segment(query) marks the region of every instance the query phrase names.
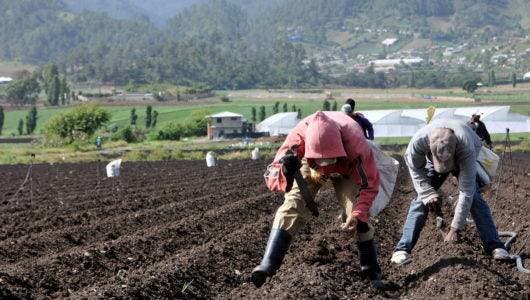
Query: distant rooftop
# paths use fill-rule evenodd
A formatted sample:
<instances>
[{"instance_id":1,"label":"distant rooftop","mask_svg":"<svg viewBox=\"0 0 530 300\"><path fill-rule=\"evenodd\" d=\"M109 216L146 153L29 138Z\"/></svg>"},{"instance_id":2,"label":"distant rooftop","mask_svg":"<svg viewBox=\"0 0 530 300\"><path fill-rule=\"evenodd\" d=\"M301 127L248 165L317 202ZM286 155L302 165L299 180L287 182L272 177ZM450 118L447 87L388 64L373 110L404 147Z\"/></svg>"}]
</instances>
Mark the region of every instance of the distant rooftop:
<instances>
[{"instance_id":1,"label":"distant rooftop","mask_svg":"<svg viewBox=\"0 0 530 300\"><path fill-rule=\"evenodd\" d=\"M213 115L208 116L208 117L213 118L233 117L243 117L243 115L230 112L226 111L225 112L221 112Z\"/></svg>"}]
</instances>

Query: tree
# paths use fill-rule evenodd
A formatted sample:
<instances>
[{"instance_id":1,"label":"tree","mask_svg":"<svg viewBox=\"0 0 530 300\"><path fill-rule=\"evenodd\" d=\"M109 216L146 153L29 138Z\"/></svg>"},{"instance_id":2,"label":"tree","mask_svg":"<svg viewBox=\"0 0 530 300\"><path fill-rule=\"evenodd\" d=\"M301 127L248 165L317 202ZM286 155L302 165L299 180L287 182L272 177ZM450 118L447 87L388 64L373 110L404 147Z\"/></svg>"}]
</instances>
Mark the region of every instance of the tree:
<instances>
[{"instance_id":1,"label":"tree","mask_svg":"<svg viewBox=\"0 0 530 300\"><path fill-rule=\"evenodd\" d=\"M517 78L516 73L512 73L512 87L515 88L517 83Z\"/></svg>"},{"instance_id":2,"label":"tree","mask_svg":"<svg viewBox=\"0 0 530 300\"><path fill-rule=\"evenodd\" d=\"M18 129L17 127L19 135L21 136L23 135L24 127L24 123L23 119L19 119L18 125Z\"/></svg>"},{"instance_id":3,"label":"tree","mask_svg":"<svg viewBox=\"0 0 530 300\"><path fill-rule=\"evenodd\" d=\"M157 119L159 114L156 110L152 112L154 113L153 114L151 126L153 128L155 128L157 123Z\"/></svg>"},{"instance_id":4,"label":"tree","mask_svg":"<svg viewBox=\"0 0 530 300\"><path fill-rule=\"evenodd\" d=\"M330 102L326 99L325 101L324 99L322 110L325 111L330 111Z\"/></svg>"},{"instance_id":5,"label":"tree","mask_svg":"<svg viewBox=\"0 0 530 300\"><path fill-rule=\"evenodd\" d=\"M134 108L131 109L130 120L130 125L135 126L136 126L137 120L138 119L138 115L136 113L136 109Z\"/></svg>"},{"instance_id":6,"label":"tree","mask_svg":"<svg viewBox=\"0 0 530 300\"><path fill-rule=\"evenodd\" d=\"M42 76L44 85L44 89L47 96L47 100L50 105L55 106L59 105L59 99L61 92L61 83L57 66L54 64L49 64L43 69Z\"/></svg>"},{"instance_id":7,"label":"tree","mask_svg":"<svg viewBox=\"0 0 530 300\"><path fill-rule=\"evenodd\" d=\"M4 122L4 110L2 106L0 106L0 136L2 133Z\"/></svg>"},{"instance_id":8,"label":"tree","mask_svg":"<svg viewBox=\"0 0 530 300\"><path fill-rule=\"evenodd\" d=\"M272 113L275 114L279 113L279 108L280 102L276 101L278 102L275 102L274 107L273 105Z\"/></svg>"},{"instance_id":9,"label":"tree","mask_svg":"<svg viewBox=\"0 0 530 300\"><path fill-rule=\"evenodd\" d=\"M38 81L34 77L30 76L25 76L8 84L6 88L6 94L7 102L16 105L22 105L33 104L36 102L38 95L40 91L40 87Z\"/></svg>"},{"instance_id":10,"label":"tree","mask_svg":"<svg viewBox=\"0 0 530 300\"><path fill-rule=\"evenodd\" d=\"M28 113L28 114L26 117L26 133L29 135L33 133L36 128L37 124L37 108L34 106L33 106Z\"/></svg>"},{"instance_id":11,"label":"tree","mask_svg":"<svg viewBox=\"0 0 530 300\"><path fill-rule=\"evenodd\" d=\"M146 128L150 128L152 123L152 106L150 105L148 105L146 109L146 111L145 124Z\"/></svg>"},{"instance_id":12,"label":"tree","mask_svg":"<svg viewBox=\"0 0 530 300\"><path fill-rule=\"evenodd\" d=\"M252 107L251 112L251 120L254 122L256 122L256 118L257 112L255 107Z\"/></svg>"},{"instance_id":13,"label":"tree","mask_svg":"<svg viewBox=\"0 0 530 300\"><path fill-rule=\"evenodd\" d=\"M110 120L111 115L108 111L94 104L89 104L76 107L73 109L54 116L44 125L44 131L48 137L56 136L64 140L66 139L66 143L70 143L77 139L87 139L106 123Z\"/></svg>"},{"instance_id":14,"label":"tree","mask_svg":"<svg viewBox=\"0 0 530 300\"><path fill-rule=\"evenodd\" d=\"M462 88L467 92L473 94L478 88L478 84L476 80L468 80L463 84Z\"/></svg>"},{"instance_id":15,"label":"tree","mask_svg":"<svg viewBox=\"0 0 530 300\"><path fill-rule=\"evenodd\" d=\"M259 113L259 118L260 122L264 120L265 120L266 116L266 111L265 106L260 106Z\"/></svg>"},{"instance_id":16,"label":"tree","mask_svg":"<svg viewBox=\"0 0 530 300\"><path fill-rule=\"evenodd\" d=\"M285 103L283 105L283 112L288 112L288 105L289 104Z\"/></svg>"},{"instance_id":17,"label":"tree","mask_svg":"<svg viewBox=\"0 0 530 300\"><path fill-rule=\"evenodd\" d=\"M61 105L66 105L68 100L69 103L69 101L70 89L67 82L66 77L62 77L60 84L60 95Z\"/></svg>"},{"instance_id":18,"label":"tree","mask_svg":"<svg viewBox=\"0 0 530 300\"><path fill-rule=\"evenodd\" d=\"M336 101L334 101L331 109L333 111L337 111L338 105Z\"/></svg>"},{"instance_id":19,"label":"tree","mask_svg":"<svg viewBox=\"0 0 530 300\"><path fill-rule=\"evenodd\" d=\"M301 108L298 108L298 109L297 113L298 111L297 117L298 119L302 119L302 112Z\"/></svg>"}]
</instances>

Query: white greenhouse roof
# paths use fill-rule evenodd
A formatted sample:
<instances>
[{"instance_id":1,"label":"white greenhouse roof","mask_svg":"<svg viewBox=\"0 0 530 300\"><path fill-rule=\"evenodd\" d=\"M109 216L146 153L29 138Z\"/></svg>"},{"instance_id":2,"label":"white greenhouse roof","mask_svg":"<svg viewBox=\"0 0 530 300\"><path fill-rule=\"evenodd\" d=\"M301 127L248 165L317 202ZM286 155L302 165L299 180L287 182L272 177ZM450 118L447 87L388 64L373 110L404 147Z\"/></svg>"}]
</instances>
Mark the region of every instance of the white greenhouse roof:
<instances>
[{"instance_id":1,"label":"white greenhouse roof","mask_svg":"<svg viewBox=\"0 0 530 300\"><path fill-rule=\"evenodd\" d=\"M212 118L216 118L233 117L243 117L243 115L238 114L227 111L226 111L224 112L223 112L208 116L208 117Z\"/></svg>"},{"instance_id":2,"label":"white greenhouse roof","mask_svg":"<svg viewBox=\"0 0 530 300\"><path fill-rule=\"evenodd\" d=\"M261 122L256 126L256 132L268 132L271 136L275 136L283 134L288 134L292 128L296 126L300 120L297 118L298 112L283 112L285 113L280 113L273 115Z\"/></svg>"},{"instance_id":3,"label":"white greenhouse roof","mask_svg":"<svg viewBox=\"0 0 530 300\"><path fill-rule=\"evenodd\" d=\"M518 114L510 113L510 106L476 106L474 107L442 108L436 108L433 119L456 119L464 122L470 120L471 114L480 114L481 118L490 133L505 133L507 127L512 132L530 132L530 117ZM373 124L375 137L403 137L412 136L421 128L426 125L427 109L405 109L403 110L376 110L362 111L361 113ZM272 135L288 134L290 130L296 126L299 121L296 117L297 113L280 113L270 117L258 124L256 128L258 132L268 132Z\"/></svg>"}]
</instances>

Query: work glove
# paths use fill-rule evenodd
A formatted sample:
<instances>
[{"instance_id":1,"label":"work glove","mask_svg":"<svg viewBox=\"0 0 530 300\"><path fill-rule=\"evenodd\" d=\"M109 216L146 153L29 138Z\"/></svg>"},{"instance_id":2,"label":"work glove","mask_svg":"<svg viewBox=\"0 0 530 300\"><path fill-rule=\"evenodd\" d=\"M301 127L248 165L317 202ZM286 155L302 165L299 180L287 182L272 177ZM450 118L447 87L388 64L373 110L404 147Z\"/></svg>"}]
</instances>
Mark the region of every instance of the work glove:
<instances>
[{"instance_id":1,"label":"work glove","mask_svg":"<svg viewBox=\"0 0 530 300\"><path fill-rule=\"evenodd\" d=\"M352 214L350 214L345 223L342 223L341 226L340 226L343 231L347 232L352 235L356 233L357 225L358 222L356 217Z\"/></svg>"},{"instance_id":2,"label":"work glove","mask_svg":"<svg viewBox=\"0 0 530 300\"><path fill-rule=\"evenodd\" d=\"M294 177L296 172L300 169L302 165L300 159L293 152L289 151L288 151L285 156L280 159L280 163L282 164L282 169L283 173L285 176L288 184L287 187L287 193L291 189L294 181Z\"/></svg>"},{"instance_id":3,"label":"work glove","mask_svg":"<svg viewBox=\"0 0 530 300\"><path fill-rule=\"evenodd\" d=\"M460 237L459 236L459 230L455 228L451 227L450 231L449 231L444 240L446 242L458 242Z\"/></svg>"}]
</instances>

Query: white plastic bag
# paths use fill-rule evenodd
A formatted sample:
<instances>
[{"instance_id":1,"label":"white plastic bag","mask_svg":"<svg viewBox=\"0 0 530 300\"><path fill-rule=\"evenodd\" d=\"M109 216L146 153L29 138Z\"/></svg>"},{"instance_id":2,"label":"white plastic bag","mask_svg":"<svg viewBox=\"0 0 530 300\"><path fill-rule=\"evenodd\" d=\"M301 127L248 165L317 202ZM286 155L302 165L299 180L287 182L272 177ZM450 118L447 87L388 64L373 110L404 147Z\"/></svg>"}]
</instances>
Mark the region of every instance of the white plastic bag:
<instances>
[{"instance_id":1,"label":"white plastic bag","mask_svg":"<svg viewBox=\"0 0 530 300\"><path fill-rule=\"evenodd\" d=\"M259 148L256 147L251 153L251 159L253 160L257 160L261 157L260 156Z\"/></svg>"},{"instance_id":2,"label":"white plastic bag","mask_svg":"<svg viewBox=\"0 0 530 300\"><path fill-rule=\"evenodd\" d=\"M122 160L123 159L118 159L110 162L106 167L107 177L119 177L120 175L120 168Z\"/></svg>"},{"instance_id":3,"label":"white plastic bag","mask_svg":"<svg viewBox=\"0 0 530 300\"><path fill-rule=\"evenodd\" d=\"M478 163L479 163L488 174L491 178L495 176L499 163L500 159L498 155L496 154L491 150L486 147L482 146L477 158Z\"/></svg>"},{"instance_id":4,"label":"white plastic bag","mask_svg":"<svg viewBox=\"0 0 530 300\"><path fill-rule=\"evenodd\" d=\"M217 160L215 152L211 151L208 151L206 155L206 161L207 167L215 167L217 163Z\"/></svg>"},{"instance_id":5,"label":"white plastic bag","mask_svg":"<svg viewBox=\"0 0 530 300\"><path fill-rule=\"evenodd\" d=\"M391 199L395 185L399 169L399 162L393 158L388 156L371 141L368 141L371 147L377 167L380 173L380 184L379 191L370 209L371 216L375 216L379 214L389 203Z\"/></svg>"}]
</instances>

